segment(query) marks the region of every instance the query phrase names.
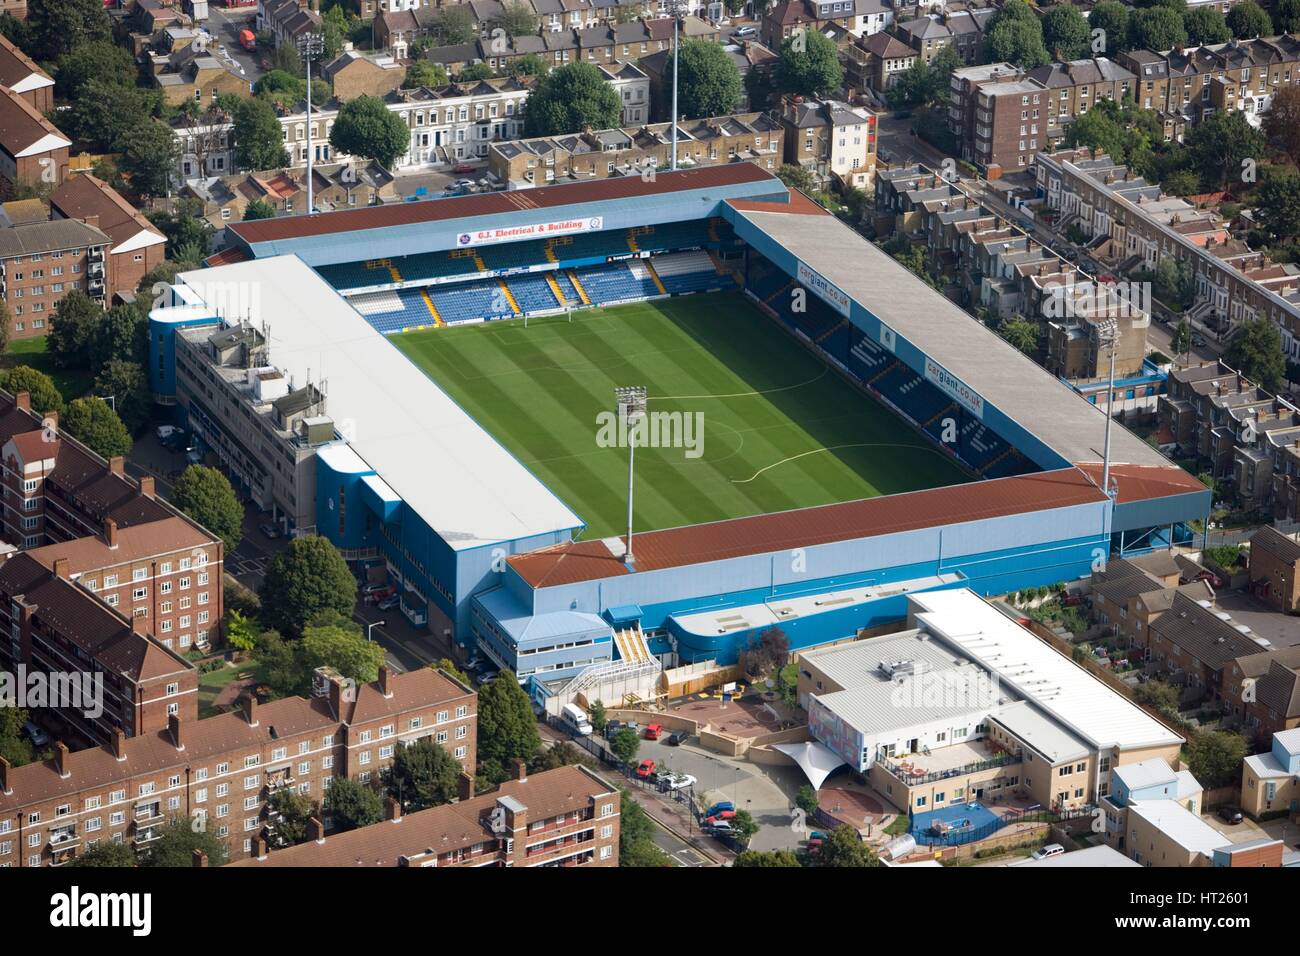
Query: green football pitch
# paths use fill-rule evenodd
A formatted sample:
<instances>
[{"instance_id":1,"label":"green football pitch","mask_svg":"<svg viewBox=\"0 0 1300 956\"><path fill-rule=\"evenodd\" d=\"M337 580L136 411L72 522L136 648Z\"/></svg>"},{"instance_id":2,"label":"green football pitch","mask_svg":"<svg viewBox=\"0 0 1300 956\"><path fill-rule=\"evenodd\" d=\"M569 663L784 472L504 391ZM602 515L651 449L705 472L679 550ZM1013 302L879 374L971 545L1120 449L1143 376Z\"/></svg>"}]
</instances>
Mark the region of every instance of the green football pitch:
<instances>
[{"instance_id":1,"label":"green football pitch","mask_svg":"<svg viewBox=\"0 0 1300 956\"><path fill-rule=\"evenodd\" d=\"M968 476L885 408L847 383L737 293L690 296L574 313L571 323L565 316L507 321L405 333L391 340L588 524L584 537L604 537L626 530L627 453L609 419L616 386L646 386L650 413L636 447L635 530L650 530L787 510L963 482Z\"/></svg>"}]
</instances>

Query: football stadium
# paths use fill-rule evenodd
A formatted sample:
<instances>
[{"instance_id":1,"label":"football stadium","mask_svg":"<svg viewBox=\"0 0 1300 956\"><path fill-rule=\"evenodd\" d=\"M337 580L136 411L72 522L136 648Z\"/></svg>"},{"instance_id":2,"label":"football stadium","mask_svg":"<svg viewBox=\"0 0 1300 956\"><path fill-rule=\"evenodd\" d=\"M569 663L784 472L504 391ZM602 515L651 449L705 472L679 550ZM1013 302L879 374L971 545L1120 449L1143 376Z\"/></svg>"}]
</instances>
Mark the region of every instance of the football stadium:
<instances>
[{"instance_id":1,"label":"football stadium","mask_svg":"<svg viewBox=\"0 0 1300 956\"><path fill-rule=\"evenodd\" d=\"M539 699L667 666L730 661L762 631L779 626L795 649L827 643L906 615L907 594L950 587L996 594L1083 577L1109 554L1138 552L1187 538L1211 506L1208 489L1116 423L1111 429L1110 489L1102 489L1105 418L1096 408L823 209L752 163L731 165L234 224L225 250L178 280L150 315L153 389L253 499L294 471L229 423L181 342L203 335L212 355L256 329L259 359L236 384L255 414L265 380L282 374L315 414L294 425L280 396L270 403L291 433L287 447L311 516L287 530L326 535L358 566L386 566L410 622L450 637L460 652L515 671ZM621 416L615 389L645 389L642 415ZM633 460L631 555L628 550L629 458Z\"/></svg>"}]
</instances>

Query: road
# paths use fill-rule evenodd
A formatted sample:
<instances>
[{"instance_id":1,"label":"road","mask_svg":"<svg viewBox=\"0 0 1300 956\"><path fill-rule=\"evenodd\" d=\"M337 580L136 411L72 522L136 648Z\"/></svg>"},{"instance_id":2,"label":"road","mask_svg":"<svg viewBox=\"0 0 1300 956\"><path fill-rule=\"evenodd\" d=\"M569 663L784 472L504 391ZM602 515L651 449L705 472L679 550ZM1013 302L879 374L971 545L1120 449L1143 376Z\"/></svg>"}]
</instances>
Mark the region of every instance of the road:
<instances>
[{"instance_id":1,"label":"road","mask_svg":"<svg viewBox=\"0 0 1300 956\"><path fill-rule=\"evenodd\" d=\"M261 54L244 50L239 42L239 32L244 29L255 30L256 7L228 10L214 5L209 6L209 18L206 26L217 42L217 57L227 65L233 64L251 84L257 81L264 73L261 64Z\"/></svg>"}]
</instances>

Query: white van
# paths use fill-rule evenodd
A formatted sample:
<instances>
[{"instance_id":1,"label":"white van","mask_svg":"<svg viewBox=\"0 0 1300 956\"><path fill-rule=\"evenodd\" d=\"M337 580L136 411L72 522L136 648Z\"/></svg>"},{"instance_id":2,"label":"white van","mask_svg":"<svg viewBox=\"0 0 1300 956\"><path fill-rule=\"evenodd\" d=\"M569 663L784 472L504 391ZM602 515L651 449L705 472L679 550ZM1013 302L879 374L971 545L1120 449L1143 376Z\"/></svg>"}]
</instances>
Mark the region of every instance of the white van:
<instances>
[{"instance_id":1,"label":"white van","mask_svg":"<svg viewBox=\"0 0 1300 956\"><path fill-rule=\"evenodd\" d=\"M562 709L560 716L561 722L572 732L578 735L585 736L592 734L592 727L585 712L575 704L567 704Z\"/></svg>"},{"instance_id":2,"label":"white van","mask_svg":"<svg viewBox=\"0 0 1300 956\"><path fill-rule=\"evenodd\" d=\"M1066 849L1060 844L1053 843L1044 846L1031 854L1032 860L1041 860L1064 854Z\"/></svg>"}]
</instances>

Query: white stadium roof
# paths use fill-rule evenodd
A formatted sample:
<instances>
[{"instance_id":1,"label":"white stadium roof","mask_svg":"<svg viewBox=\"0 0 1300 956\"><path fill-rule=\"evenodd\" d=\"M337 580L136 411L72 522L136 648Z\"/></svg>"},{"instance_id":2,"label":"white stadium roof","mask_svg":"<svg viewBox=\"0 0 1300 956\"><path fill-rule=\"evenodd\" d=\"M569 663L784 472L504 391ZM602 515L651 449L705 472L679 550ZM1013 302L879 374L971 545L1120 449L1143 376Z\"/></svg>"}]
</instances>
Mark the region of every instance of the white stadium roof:
<instances>
[{"instance_id":1,"label":"white stadium roof","mask_svg":"<svg viewBox=\"0 0 1300 956\"><path fill-rule=\"evenodd\" d=\"M200 291L218 282L217 290L239 289L252 314L226 317L232 321L247 318L256 326L268 325L271 363L299 382L326 383L328 413L358 456L453 549L461 550L583 526L581 519L472 419L457 403L405 357L308 266L295 256L280 256L182 273L178 280Z\"/></svg>"}]
</instances>

